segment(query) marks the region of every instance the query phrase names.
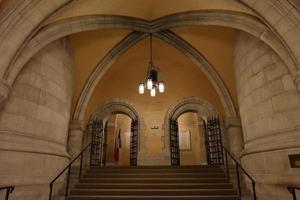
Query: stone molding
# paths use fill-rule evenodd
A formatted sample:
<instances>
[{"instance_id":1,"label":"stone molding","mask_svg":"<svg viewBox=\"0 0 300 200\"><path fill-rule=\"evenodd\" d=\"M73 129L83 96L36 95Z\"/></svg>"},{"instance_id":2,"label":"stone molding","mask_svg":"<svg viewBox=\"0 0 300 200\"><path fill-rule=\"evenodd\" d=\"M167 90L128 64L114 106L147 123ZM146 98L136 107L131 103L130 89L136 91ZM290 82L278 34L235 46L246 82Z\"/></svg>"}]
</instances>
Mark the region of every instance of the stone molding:
<instances>
[{"instance_id":1,"label":"stone molding","mask_svg":"<svg viewBox=\"0 0 300 200\"><path fill-rule=\"evenodd\" d=\"M0 107L3 106L3 102L4 103L6 99L8 99L9 94L12 89L12 88L7 82L7 81L2 79L1 81L0 79Z\"/></svg>"},{"instance_id":2,"label":"stone molding","mask_svg":"<svg viewBox=\"0 0 300 200\"><path fill-rule=\"evenodd\" d=\"M217 92L222 103L227 116L236 116L236 111L232 100L229 92L224 83L217 73L212 65L208 62L206 58L184 40L175 34L169 31L166 31L153 34L160 39L161 39L174 47L178 49L195 62L202 72L203 71L211 82ZM97 84L104 74L107 69L126 51L132 46L145 37L147 35L137 32L133 32L128 35L113 48L98 64L95 68L94 72L91 74L82 91L77 104L76 103L75 111L73 115L73 119L77 119L82 120L84 116L86 108L88 104L90 98Z\"/></svg>"},{"instance_id":3,"label":"stone molding","mask_svg":"<svg viewBox=\"0 0 300 200\"><path fill-rule=\"evenodd\" d=\"M86 123L84 121L78 120L70 120L69 127L69 131L76 130L85 131L86 129Z\"/></svg>"},{"instance_id":4,"label":"stone molding","mask_svg":"<svg viewBox=\"0 0 300 200\"><path fill-rule=\"evenodd\" d=\"M67 3L72 0L58 0L54 1L42 0L29 0L27 1L16 1L3 13L1 13L0 22L0 47L3 51L2 50L0 54L1 60L0 67L1 77L8 80L5 68L7 68L13 59L16 58L26 45L25 45L40 25L45 19Z\"/></svg>"},{"instance_id":5,"label":"stone molding","mask_svg":"<svg viewBox=\"0 0 300 200\"><path fill-rule=\"evenodd\" d=\"M75 120L83 120L86 108L95 88L97 84L105 73L114 63L118 58L122 55L131 47L141 40L146 37L146 34L141 33L137 32L132 32L123 39L105 55L103 59L98 63L93 72L89 77L84 86L80 95L73 114L72 118Z\"/></svg>"},{"instance_id":6,"label":"stone molding","mask_svg":"<svg viewBox=\"0 0 300 200\"><path fill-rule=\"evenodd\" d=\"M14 131L4 130L0 130L0 139L2 143L0 151L20 152L29 153L43 154L69 158L69 154L67 153L65 148L65 144L50 140L50 139L33 136L23 135L25 134ZM19 143L17 146L12 144L16 143L17 140ZM36 148L38 147L44 147L37 150Z\"/></svg>"},{"instance_id":7,"label":"stone molding","mask_svg":"<svg viewBox=\"0 0 300 200\"><path fill-rule=\"evenodd\" d=\"M280 56L289 67L292 76L300 67L296 59L300 57L295 51L298 47L285 41L290 39L281 32L283 31L272 27L276 25L271 23L267 24L265 19L271 20L270 16L261 9L255 2L243 0L241 2L249 7L261 16L263 20L248 14L225 10L211 10L188 12L179 13L166 16L160 18L152 21L148 21L131 17L120 17L119 20L110 16L81 16L63 20L44 26L42 22L49 16L72 0L56 0L55 4L45 0L43 1L33 1L27 2L17 1L8 11L4 13L0 22L0 31L1 41L9 41L15 38L18 42L14 43L8 42L1 44L1 49L8 49L7 53L2 53L2 59L4 62L0 65L2 76L11 84L14 82L21 69L30 58L42 48L46 45L55 40L73 33L88 30L93 30L101 28L119 28L132 29L144 32L156 32L170 28L191 25L216 25L230 27L247 32L262 40L280 55ZM21 37L14 28L16 24L26 24L28 16L32 15L30 20L31 24L27 26L28 32ZM274 9L277 9L275 13L278 14L282 10L286 12L282 7L291 8L292 6L290 2L285 2L283 6L281 3L276 3ZM45 10L41 7L46 8L46 11L37 15L35 11L40 10ZM262 4L270 4L270 0L261 0ZM11 48L3 48L10 43ZM25 18L17 17L22 13ZM298 13L296 7L294 11L294 15ZM291 18L291 16L287 16L286 20ZM298 22L297 17L293 21ZM288 48L291 44L294 48ZM13 31L16 34L9 34ZM297 37L300 41L299 33Z\"/></svg>"},{"instance_id":8,"label":"stone molding","mask_svg":"<svg viewBox=\"0 0 300 200\"><path fill-rule=\"evenodd\" d=\"M191 112L195 112L197 113L199 118L206 119L210 116L214 115L218 115L218 113L215 108L210 102L205 99L198 97L188 97L183 99L176 101L173 105L169 107L168 111L166 112L164 124L164 142L165 152L169 152L169 138L170 140L169 132L170 134L169 121L170 119L177 120L178 117L182 114L189 111Z\"/></svg>"},{"instance_id":9,"label":"stone molding","mask_svg":"<svg viewBox=\"0 0 300 200\"><path fill-rule=\"evenodd\" d=\"M228 117L234 117L237 115L236 110L234 106L233 101L227 88L221 77L220 77L212 64L196 49L186 41L184 39L172 32L167 30L168 31L162 31L154 35L171 45L180 51L192 60L200 69L206 76L209 79L217 93L223 105L225 112Z\"/></svg>"},{"instance_id":10,"label":"stone molding","mask_svg":"<svg viewBox=\"0 0 300 200\"><path fill-rule=\"evenodd\" d=\"M299 70L300 66L300 54L299 50L300 46L300 7L294 2L290 0L282 1L265 0L255 1L241 0L240 2L249 8L253 10L258 17L268 26L278 40L280 40L284 49L289 55L288 60L283 59L289 67L291 75L293 75ZM293 64L296 68L290 68Z\"/></svg>"},{"instance_id":11,"label":"stone molding","mask_svg":"<svg viewBox=\"0 0 300 200\"><path fill-rule=\"evenodd\" d=\"M300 71L299 69L296 73L296 75L294 77L294 81L298 91L300 91Z\"/></svg>"},{"instance_id":12,"label":"stone molding","mask_svg":"<svg viewBox=\"0 0 300 200\"><path fill-rule=\"evenodd\" d=\"M103 121L104 124L112 114L116 114L121 113L126 115L132 119L133 120L138 120L138 147L139 153L144 151L144 136L143 132L144 126L143 119L140 113L137 109L136 106L127 100L119 98L115 98L105 102L101 105L99 105L97 109L93 112L91 116L88 124L91 124L92 120L96 119L100 120L104 120Z\"/></svg>"},{"instance_id":13,"label":"stone molding","mask_svg":"<svg viewBox=\"0 0 300 200\"><path fill-rule=\"evenodd\" d=\"M241 124L241 119L238 117L227 117L227 119L226 117L224 121L225 123L225 128L228 129L230 127L240 127L240 129L242 125Z\"/></svg>"},{"instance_id":14,"label":"stone molding","mask_svg":"<svg viewBox=\"0 0 300 200\"><path fill-rule=\"evenodd\" d=\"M162 17L153 21L149 21L137 18L121 16L101 15L94 15L73 17L52 23L45 26L41 25L37 31L32 37L24 49L11 63L7 70L8 78L7 76L9 82L13 82L17 74L28 60L38 51L49 43L59 38L75 33L83 31L105 28L116 28L129 29L141 32L147 33L151 32L154 33L172 28L190 25L213 25L229 27L244 31L260 39L270 46L274 51L278 53L287 64L292 72L296 69L295 63L291 62L293 59L290 55L290 53L272 31L271 29L260 20L254 16L242 13L230 11L216 10L210 10L208 11L198 11L184 12Z\"/></svg>"}]
</instances>

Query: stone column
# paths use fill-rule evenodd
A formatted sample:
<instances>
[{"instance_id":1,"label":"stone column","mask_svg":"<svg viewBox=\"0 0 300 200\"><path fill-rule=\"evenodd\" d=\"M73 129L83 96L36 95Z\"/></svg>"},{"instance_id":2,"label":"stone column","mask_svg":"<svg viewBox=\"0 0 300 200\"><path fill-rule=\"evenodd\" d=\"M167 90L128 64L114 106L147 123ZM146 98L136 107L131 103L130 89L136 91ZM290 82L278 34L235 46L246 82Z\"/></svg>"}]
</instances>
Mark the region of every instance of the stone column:
<instances>
[{"instance_id":1,"label":"stone column","mask_svg":"<svg viewBox=\"0 0 300 200\"><path fill-rule=\"evenodd\" d=\"M240 118L236 117L225 118L225 125L228 141L227 139L228 145L229 150L233 155L236 159L240 160L240 156L243 149L243 139L241 123Z\"/></svg>"},{"instance_id":2,"label":"stone column","mask_svg":"<svg viewBox=\"0 0 300 200\"><path fill-rule=\"evenodd\" d=\"M83 136L85 129L85 124L83 121L77 120L71 120L69 126L68 145L68 153L70 154L71 160L79 154L83 147L82 145L83 141Z\"/></svg>"}]
</instances>

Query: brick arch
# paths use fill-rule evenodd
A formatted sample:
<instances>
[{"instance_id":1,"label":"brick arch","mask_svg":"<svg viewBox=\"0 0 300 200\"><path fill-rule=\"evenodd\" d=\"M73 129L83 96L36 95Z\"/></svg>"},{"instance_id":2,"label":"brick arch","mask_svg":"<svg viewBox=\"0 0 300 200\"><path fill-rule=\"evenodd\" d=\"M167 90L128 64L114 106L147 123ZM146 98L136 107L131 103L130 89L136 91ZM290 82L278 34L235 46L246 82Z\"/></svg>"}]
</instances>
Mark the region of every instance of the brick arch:
<instances>
[{"instance_id":1,"label":"brick arch","mask_svg":"<svg viewBox=\"0 0 300 200\"><path fill-rule=\"evenodd\" d=\"M133 120L137 120L138 122L138 151L142 151L144 147L144 139L143 128L144 126L143 119L140 113L137 109L135 105L128 101L124 99L120 99L117 98L107 101L101 105L98 106L92 114L90 120L90 122L94 119L102 120L105 123L111 115L116 114L124 114L131 118Z\"/></svg>"}]
</instances>

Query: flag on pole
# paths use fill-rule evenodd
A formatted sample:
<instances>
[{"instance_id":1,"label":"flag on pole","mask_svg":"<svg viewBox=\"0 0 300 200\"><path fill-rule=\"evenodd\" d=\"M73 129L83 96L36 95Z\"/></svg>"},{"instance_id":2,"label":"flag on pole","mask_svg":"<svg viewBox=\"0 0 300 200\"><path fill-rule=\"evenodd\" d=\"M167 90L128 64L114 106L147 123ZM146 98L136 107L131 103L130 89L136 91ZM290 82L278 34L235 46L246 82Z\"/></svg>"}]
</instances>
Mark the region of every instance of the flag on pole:
<instances>
[{"instance_id":1,"label":"flag on pole","mask_svg":"<svg viewBox=\"0 0 300 200\"><path fill-rule=\"evenodd\" d=\"M115 161L119 161L119 150L122 146L121 135L121 129L119 129L118 135L116 139L115 145L114 156L115 157Z\"/></svg>"}]
</instances>

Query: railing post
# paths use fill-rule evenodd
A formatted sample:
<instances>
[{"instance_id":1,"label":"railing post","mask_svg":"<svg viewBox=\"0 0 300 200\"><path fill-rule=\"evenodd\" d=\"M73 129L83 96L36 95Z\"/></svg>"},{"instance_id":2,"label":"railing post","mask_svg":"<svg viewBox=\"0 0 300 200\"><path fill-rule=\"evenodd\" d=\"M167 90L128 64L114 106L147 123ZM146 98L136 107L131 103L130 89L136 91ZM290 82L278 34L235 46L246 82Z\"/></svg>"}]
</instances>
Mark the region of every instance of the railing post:
<instances>
[{"instance_id":1,"label":"railing post","mask_svg":"<svg viewBox=\"0 0 300 200\"><path fill-rule=\"evenodd\" d=\"M11 188L9 187L6 189L6 193L5 200L9 200L9 195Z\"/></svg>"},{"instance_id":2,"label":"railing post","mask_svg":"<svg viewBox=\"0 0 300 200\"><path fill-rule=\"evenodd\" d=\"M239 196L241 197L242 196L241 189L240 181L239 174L239 167L237 163L236 162L236 166L237 180L238 186Z\"/></svg>"},{"instance_id":3,"label":"railing post","mask_svg":"<svg viewBox=\"0 0 300 200\"><path fill-rule=\"evenodd\" d=\"M292 196L293 196L293 200L297 200L295 190L295 188L291 188Z\"/></svg>"},{"instance_id":4,"label":"railing post","mask_svg":"<svg viewBox=\"0 0 300 200\"><path fill-rule=\"evenodd\" d=\"M53 182L51 182L50 185L49 199L50 200L52 199L52 194L53 186Z\"/></svg>"},{"instance_id":5,"label":"railing post","mask_svg":"<svg viewBox=\"0 0 300 200\"><path fill-rule=\"evenodd\" d=\"M71 168L71 166L70 164L68 171L67 179L66 188L65 197L69 196L68 195L68 194L69 180Z\"/></svg>"},{"instance_id":6,"label":"railing post","mask_svg":"<svg viewBox=\"0 0 300 200\"><path fill-rule=\"evenodd\" d=\"M253 196L254 200L257 200L256 194L255 183L252 179L251 181L252 182Z\"/></svg>"},{"instance_id":7,"label":"railing post","mask_svg":"<svg viewBox=\"0 0 300 200\"><path fill-rule=\"evenodd\" d=\"M230 180L229 170L228 161L227 152L224 148L225 153L226 167L228 180Z\"/></svg>"},{"instance_id":8,"label":"railing post","mask_svg":"<svg viewBox=\"0 0 300 200\"><path fill-rule=\"evenodd\" d=\"M81 180L82 168L83 156L84 156L82 151L81 155L80 162L79 177L79 182Z\"/></svg>"}]
</instances>

